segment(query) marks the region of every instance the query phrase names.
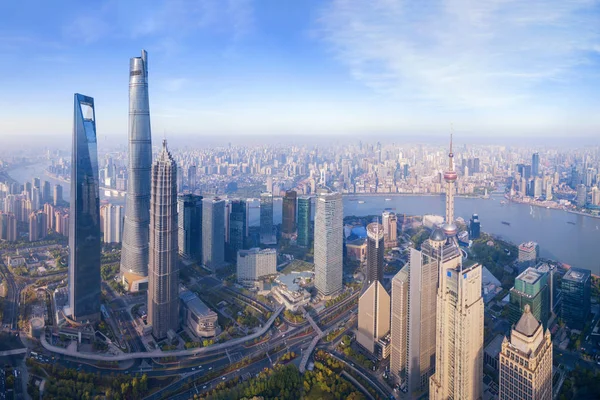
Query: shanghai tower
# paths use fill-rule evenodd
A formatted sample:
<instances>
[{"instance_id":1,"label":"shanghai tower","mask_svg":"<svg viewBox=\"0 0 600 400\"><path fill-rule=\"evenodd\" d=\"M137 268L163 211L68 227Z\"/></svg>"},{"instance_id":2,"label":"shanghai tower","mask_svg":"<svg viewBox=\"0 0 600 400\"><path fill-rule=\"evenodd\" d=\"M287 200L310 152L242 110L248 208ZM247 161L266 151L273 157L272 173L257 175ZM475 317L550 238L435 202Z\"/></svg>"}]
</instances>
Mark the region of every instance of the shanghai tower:
<instances>
[{"instance_id":1,"label":"shanghai tower","mask_svg":"<svg viewBox=\"0 0 600 400\"><path fill-rule=\"evenodd\" d=\"M152 155L151 134L149 110L148 81L147 52L143 49L140 57L130 58L129 85L129 121L128 126L129 142L128 179L126 205L120 270L123 281L129 291L137 291L145 288L140 285L147 286L148 265L149 228L150 218L149 214L150 202L150 182Z\"/></svg>"}]
</instances>

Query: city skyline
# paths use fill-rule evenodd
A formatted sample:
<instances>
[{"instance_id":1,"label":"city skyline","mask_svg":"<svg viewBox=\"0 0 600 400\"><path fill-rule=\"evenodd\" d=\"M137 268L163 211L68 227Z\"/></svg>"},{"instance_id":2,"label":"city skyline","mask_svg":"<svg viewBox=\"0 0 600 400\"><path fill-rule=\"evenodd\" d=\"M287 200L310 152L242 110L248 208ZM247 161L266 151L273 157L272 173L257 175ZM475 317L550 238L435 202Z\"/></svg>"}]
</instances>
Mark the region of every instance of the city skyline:
<instances>
[{"instance_id":1,"label":"city skyline","mask_svg":"<svg viewBox=\"0 0 600 400\"><path fill-rule=\"evenodd\" d=\"M375 5L340 1L288 3L238 1L221 8L212 0L144 4L104 1L92 7L70 6L63 14L61 5L28 7L15 4L4 4L3 34L0 38L0 55L9 62L0 66L4 80L0 82L11 99L0 108L0 137L9 138L16 134L36 136L64 135L69 126L60 111L68 107L69 93L77 89L94 95L103 124L102 136L119 137L126 131L125 55L144 47L153 54L152 129L178 137L188 135L309 134L443 134L452 121L463 136L513 135L555 136L567 133L590 137L600 124L594 111L600 102L592 89L600 79L594 72L600 62L599 13L597 1L561 3L531 2L522 6L485 0L471 10L457 4L404 5L398 1L377 1ZM23 112L30 87L47 106L37 112L41 118L32 120ZM32 73L33 65L45 64L43 76ZM185 106L175 105L174 98L185 100ZM34 53L35 63L25 63ZM175 20L180 29L170 29ZM132 24L129 15L137 15ZM192 122L201 119L201 126Z\"/></svg>"}]
</instances>

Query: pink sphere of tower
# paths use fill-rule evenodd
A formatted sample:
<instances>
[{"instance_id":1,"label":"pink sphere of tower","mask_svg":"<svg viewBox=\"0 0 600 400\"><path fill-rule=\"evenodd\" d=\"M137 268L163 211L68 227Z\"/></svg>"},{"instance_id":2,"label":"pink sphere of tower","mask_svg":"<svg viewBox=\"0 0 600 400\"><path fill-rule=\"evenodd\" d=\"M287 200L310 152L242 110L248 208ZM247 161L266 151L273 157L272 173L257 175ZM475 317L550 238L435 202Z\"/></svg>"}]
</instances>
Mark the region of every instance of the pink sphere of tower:
<instances>
[{"instance_id":1,"label":"pink sphere of tower","mask_svg":"<svg viewBox=\"0 0 600 400\"><path fill-rule=\"evenodd\" d=\"M457 172L453 171L446 171L444 174L444 180L447 182L453 182L457 180Z\"/></svg>"}]
</instances>

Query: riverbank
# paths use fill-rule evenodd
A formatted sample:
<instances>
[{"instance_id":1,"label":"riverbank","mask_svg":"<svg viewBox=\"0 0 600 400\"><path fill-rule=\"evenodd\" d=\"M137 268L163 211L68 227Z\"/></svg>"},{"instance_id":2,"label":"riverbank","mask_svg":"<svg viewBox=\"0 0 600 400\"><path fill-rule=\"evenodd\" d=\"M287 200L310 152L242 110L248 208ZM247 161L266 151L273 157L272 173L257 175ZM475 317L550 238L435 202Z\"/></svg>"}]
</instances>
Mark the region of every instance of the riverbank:
<instances>
[{"instance_id":1,"label":"riverbank","mask_svg":"<svg viewBox=\"0 0 600 400\"><path fill-rule=\"evenodd\" d=\"M509 196L505 196L506 200L517 204L528 205L540 208L561 211L577 215L580 215L597 219L600 219L600 215L596 215L567 208L556 203L552 203L557 206L552 206L548 204L541 204L534 201L523 201L518 199L512 198Z\"/></svg>"}]
</instances>

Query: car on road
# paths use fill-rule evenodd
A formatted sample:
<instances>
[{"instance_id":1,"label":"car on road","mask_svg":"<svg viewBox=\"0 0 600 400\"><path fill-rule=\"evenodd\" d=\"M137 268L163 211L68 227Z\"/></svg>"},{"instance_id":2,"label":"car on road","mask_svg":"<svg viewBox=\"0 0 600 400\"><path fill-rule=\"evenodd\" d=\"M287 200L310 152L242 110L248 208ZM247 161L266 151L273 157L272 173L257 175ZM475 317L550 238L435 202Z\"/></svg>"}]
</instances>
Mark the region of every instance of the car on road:
<instances>
[{"instance_id":1,"label":"car on road","mask_svg":"<svg viewBox=\"0 0 600 400\"><path fill-rule=\"evenodd\" d=\"M195 371L196 368L195 367L190 370Z\"/></svg>"},{"instance_id":2,"label":"car on road","mask_svg":"<svg viewBox=\"0 0 600 400\"><path fill-rule=\"evenodd\" d=\"M209 366L209 370L212 370L214 368L210 367Z\"/></svg>"},{"instance_id":3,"label":"car on road","mask_svg":"<svg viewBox=\"0 0 600 400\"><path fill-rule=\"evenodd\" d=\"M222 378L223 382L226 378L224 375Z\"/></svg>"}]
</instances>

